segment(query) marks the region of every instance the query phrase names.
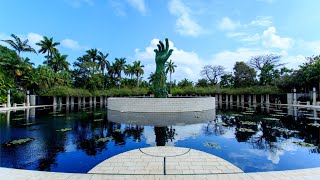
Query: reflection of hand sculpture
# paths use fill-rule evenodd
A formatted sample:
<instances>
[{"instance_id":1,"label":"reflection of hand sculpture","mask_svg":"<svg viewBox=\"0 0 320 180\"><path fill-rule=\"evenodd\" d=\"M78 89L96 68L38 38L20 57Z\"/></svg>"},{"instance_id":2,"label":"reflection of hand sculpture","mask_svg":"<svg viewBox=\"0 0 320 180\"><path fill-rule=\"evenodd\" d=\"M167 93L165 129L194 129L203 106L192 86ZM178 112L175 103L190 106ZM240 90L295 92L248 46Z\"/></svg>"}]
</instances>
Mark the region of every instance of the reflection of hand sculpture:
<instances>
[{"instance_id":1,"label":"reflection of hand sculpture","mask_svg":"<svg viewBox=\"0 0 320 180\"><path fill-rule=\"evenodd\" d=\"M155 58L156 64L156 71L154 74L154 94L156 98L163 98L167 97L166 83L165 64L168 59L171 55L173 51L171 48L169 51L169 42L167 38L165 39L166 43L166 46L160 41L159 40L158 49L153 50L156 54Z\"/></svg>"}]
</instances>

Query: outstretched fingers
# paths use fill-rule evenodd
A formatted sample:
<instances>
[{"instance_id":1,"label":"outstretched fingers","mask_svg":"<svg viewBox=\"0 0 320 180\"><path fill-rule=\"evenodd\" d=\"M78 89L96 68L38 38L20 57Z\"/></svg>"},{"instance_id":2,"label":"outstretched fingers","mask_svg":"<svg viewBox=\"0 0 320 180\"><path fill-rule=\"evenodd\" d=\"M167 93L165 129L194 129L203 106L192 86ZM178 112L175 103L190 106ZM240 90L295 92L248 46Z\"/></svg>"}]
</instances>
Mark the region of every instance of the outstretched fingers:
<instances>
[{"instance_id":1,"label":"outstretched fingers","mask_svg":"<svg viewBox=\"0 0 320 180\"><path fill-rule=\"evenodd\" d=\"M164 44L160 41L159 42L159 43L161 47L161 51L165 50Z\"/></svg>"},{"instance_id":2,"label":"outstretched fingers","mask_svg":"<svg viewBox=\"0 0 320 180\"><path fill-rule=\"evenodd\" d=\"M168 51L169 47L169 42L168 38L165 39L166 45L165 50Z\"/></svg>"},{"instance_id":3,"label":"outstretched fingers","mask_svg":"<svg viewBox=\"0 0 320 180\"><path fill-rule=\"evenodd\" d=\"M158 49L158 51L161 52L162 50L160 45L158 44L157 43Z\"/></svg>"}]
</instances>

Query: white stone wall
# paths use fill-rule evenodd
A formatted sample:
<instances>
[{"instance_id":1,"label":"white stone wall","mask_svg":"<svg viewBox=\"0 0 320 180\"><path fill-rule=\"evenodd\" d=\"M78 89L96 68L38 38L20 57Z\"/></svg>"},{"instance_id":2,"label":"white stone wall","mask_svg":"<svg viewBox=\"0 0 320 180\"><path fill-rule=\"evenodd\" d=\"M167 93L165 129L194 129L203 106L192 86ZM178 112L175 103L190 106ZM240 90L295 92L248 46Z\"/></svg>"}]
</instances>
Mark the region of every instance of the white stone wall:
<instances>
[{"instance_id":1,"label":"white stone wall","mask_svg":"<svg viewBox=\"0 0 320 180\"><path fill-rule=\"evenodd\" d=\"M198 111L202 111L206 110L215 109L215 97L193 98L115 98L111 97L113 98L108 98L108 109L113 110L124 112L177 112Z\"/></svg>"}]
</instances>

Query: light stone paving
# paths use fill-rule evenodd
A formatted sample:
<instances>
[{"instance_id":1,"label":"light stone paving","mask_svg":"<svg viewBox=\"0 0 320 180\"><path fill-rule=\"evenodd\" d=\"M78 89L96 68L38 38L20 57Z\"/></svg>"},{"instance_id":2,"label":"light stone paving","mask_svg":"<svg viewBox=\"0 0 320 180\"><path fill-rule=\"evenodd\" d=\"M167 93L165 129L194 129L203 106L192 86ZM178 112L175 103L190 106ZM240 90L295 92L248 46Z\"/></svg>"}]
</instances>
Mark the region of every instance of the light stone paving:
<instances>
[{"instance_id":1,"label":"light stone paving","mask_svg":"<svg viewBox=\"0 0 320 180\"><path fill-rule=\"evenodd\" d=\"M130 151L123 153L108 159L99 164L87 173L102 174L117 174L126 175L130 174L151 175L157 174L168 175L195 175L212 174L235 173L243 173L243 171L237 167L223 159L210 154L192 149L187 148L173 147L161 146L163 147L155 147L143 148Z\"/></svg>"},{"instance_id":2,"label":"light stone paving","mask_svg":"<svg viewBox=\"0 0 320 180\"><path fill-rule=\"evenodd\" d=\"M34 180L96 180L131 179L135 180L148 179L153 180L168 179L177 180L182 179L199 180L225 180L242 179L246 180L257 179L265 179L269 180L278 179L320 179L320 168L315 168L295 170L262 172L252 173L245 173L230 163L218 157L196 150L186 148L164 147L153 147L129 151L113 157L101 163L88 172L88 174L72 173L66 173L46 172L5 168L0 168L0 180L23 180L27 179ZM164 173L164 168L167 171Z\"/></svg>"}]
</instances>

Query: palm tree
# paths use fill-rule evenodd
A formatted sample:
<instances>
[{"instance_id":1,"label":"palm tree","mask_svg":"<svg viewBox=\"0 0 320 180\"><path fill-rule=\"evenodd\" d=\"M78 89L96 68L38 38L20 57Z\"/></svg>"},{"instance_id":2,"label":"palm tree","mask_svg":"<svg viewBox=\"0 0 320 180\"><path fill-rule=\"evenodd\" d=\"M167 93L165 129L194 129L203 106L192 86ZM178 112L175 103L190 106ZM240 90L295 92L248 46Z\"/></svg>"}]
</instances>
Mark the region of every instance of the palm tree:
<instances>
[{"instance_id":1,"label":"palm tree","mask_svg":"<svg viewBox=\"0 0 320 180\"><path fill-rule=\"evenodd\" d=\"M108 53L104 55L103 53L99 51L98 54L99 54L97 58L99 62L98 63L99 66L102 72L102 74L106 74L104 72L105 68L109 66L109 62L108 62L107 58L109 54Z\"/></svg>"},{"instance_id":2,"label":"palm tree","mask_svg":"<svg viewBox=\"0 0 320 180\"><path fill-rule=\"evenodd\" d=\"M90 49L85 52L88 54L86 54L89 59L93 61L90 62L96 63L95 62L98 58L98 50L96 49ZM93 72L91 73L94 73L95 70L94 65L92 70Z\"/></svg>"},{"instance_id":3,"label":"palm tree","mask_svg":"<svg viewBox=\"0 0 320 180\"><path fill-rule=\"evenodd\" d=\"M135 70L133 65L127 64L126 66L125 64L125 68L124 72L125 74L130 76L131 80L132 79L134 74L136 73L134 72Z\"/></svg>"},{"instance_id":4,"label":"palm tree","mask_svg":"<svg viewBox=\"0 0 320 180\"><path fill-rule=\"evenodd\" d=\"M47 57L46 55L47 61L46 61L47 63L50 61L48 60L53 58L53 54L57 52L56 46L60 45L60 43L59 42L55 42L54 43L53 38L49 38L45 36L44 35L43 40L42 40L39 42L35 44L41 47L41 48L38 52L43 54L47 53Z\"/></svg>"},{"instance_id":5,"label":"palm tree","mask_svg":"<svg viewBox=\"0 0 320 180\"><path fill-rule=\"evenodd\" d=\"M121 73L125 70L125 66L126 62L125 59L127 58L115 58L115 62L114 65L115 71L119 79L119 89L120 87L120 83L122 79Z\"/></svg>"},{"instance_id":6,"label":"palm tree","mask_svg":"<svg viewBox=\"0 0 320 180\"><path fill-rule=\"evenodd\" d=\"M168 73L169 71L170 75L170 92L171 94L172 84L171 77L172 73L176 72L175 71L176 66L177 67L171 59L169 60L171 61L166 62L165 67L166 65L166 73Z\"/></svg>"},{"instance_id":7,"label":"palm tree","mask_svg":"<svg viewBox=\"0 0 320 180\"><path fill-rule=\"evenodd\" d=\"M29 45L28 44L28 39L24 40L26 41L21 41L21 39L15 35L14 34L10 34L12 35L10 36L14 38L14 40L1 40L7 43L11 46L18 52L18 55L21 59L20 54L22 52L29 52L38 53Z\"/></svg>"},{"instance_id":8,"label":"palm tree","mask_svg":"<svg viewBox=\"0 0 320 180\"><path fill-rule=\"evenodd\" d=\"M48 61L47 63L49 67L51 67L54 72L56 72L64 70L68 71L69 69L69 64L66 60L66 57L67 59L68 55L62 55L58 52L54 53L54 54L53 58Z\"/></svg>"},{"instance_id":9,"label":"palm tree","mask_svg":"<svg viewBox=\"0 0 320 180\"><path fill-rule=\"evenodd\" d=\"M144 74L144 70L142 68L145 66L140 64L142 63L139 61L134 61L133 64L134 70L136 71L134 71L137 78L137 87L139 87L139 76Z\"/></svg>"},{"instance_id":10,"label":"palm tree","mask_svg":"<svg viewBox=\"0 0 320 180\"><path fill-rule=\"evenodd\" d=\"M108 53L104 55L103 53L99 51L98 60L99 61L98 64L100 67L103 77L103 89L104 91L105 82L105 78L104 74L105 74L104 72L105 68L110 66L110 64L107 59L108 55L109 55Z\"/></svg>"}]
</instances>

